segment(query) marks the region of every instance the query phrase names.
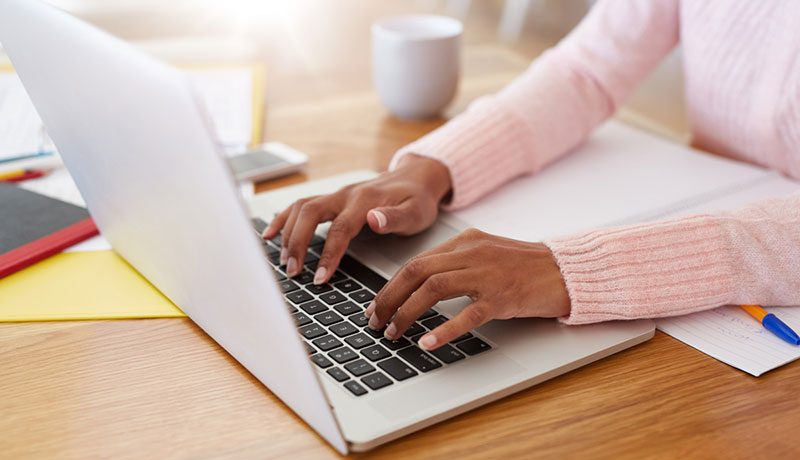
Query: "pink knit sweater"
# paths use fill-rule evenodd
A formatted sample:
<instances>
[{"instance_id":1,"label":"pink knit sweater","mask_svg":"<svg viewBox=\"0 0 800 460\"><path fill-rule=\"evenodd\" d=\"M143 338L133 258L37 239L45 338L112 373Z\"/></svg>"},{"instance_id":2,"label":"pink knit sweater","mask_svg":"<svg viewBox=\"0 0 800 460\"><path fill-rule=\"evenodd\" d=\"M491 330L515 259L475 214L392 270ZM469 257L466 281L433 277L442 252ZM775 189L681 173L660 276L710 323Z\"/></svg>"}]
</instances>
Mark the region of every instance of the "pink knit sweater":
<instances>
[{"instance_id":1,"label":"pink knit sweater","mask_svg":"<svg viewBox=\"0 0 800 460\"><path fill-rule=\"evenodd\" d=\"M680 41L682 47L688 107L695 146L774 169L800 179L800 2L793 0L601 0L570 35L535 61L526 72L497 94L477 100L465 113L396 153L393 164L404 154L413 153L441 160L449 169L453 181L452 209L466 206L518 175L534 173L580 144L595 127L613 114L634 88ZM654 223L599 230L546 241L561 268L571 300L571 315L563 320L575 324L607 320L678 315L730 304L800 305L800 193L789 197L759 202L738 210Z\"/></svg>"}]
</instances>

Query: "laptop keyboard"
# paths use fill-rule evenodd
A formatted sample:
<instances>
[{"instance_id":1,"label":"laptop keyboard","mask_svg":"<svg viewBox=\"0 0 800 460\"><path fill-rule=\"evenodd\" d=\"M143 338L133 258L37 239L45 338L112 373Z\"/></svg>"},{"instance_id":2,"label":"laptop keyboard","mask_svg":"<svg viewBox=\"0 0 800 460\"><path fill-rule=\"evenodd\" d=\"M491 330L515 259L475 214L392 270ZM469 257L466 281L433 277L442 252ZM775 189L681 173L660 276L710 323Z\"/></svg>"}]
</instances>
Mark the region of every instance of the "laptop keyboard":
<instances>
[{"instance_id":1,"label":"laptop keyboard","mask_svg":"<svg viewBox=\"0 0 800 460\"><path fill-rule=\"evenodd\" d=\"M365 308L387 281L381 276L348 255L342 258L339 268L327 284L314 286L313 278L325 240L316 234L311 241L301 274L291 279L287 278L283 267L279 266L280 235L271 241L264 241L265 253L274 271L312 362L329 377L357 396L362 396L457 362L491 349L490 345L472 332L462 335L450 343L430 352L424 351L416 345L421 336L449 319L432 308L415 321L400 339L393 341L385 340L383 330L376 331L367 327L368 319L364 314ZM253 223L259 236L267 224L262 219L254 218Z\"/></svg>"}]
</instances>

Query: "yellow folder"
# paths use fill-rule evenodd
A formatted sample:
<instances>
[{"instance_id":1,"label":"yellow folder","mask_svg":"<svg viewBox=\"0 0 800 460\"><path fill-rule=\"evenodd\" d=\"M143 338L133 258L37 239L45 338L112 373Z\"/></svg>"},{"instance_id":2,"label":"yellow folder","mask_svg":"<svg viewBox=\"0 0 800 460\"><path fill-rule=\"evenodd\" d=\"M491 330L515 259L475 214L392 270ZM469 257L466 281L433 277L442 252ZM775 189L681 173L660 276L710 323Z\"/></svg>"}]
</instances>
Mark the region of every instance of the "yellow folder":
<instances>
[{"instance_id":1,"label":"yellow folder","mask_svg":"<svg viewBox=\"0 0 800 460\"><path fill-rule=\"evenodd\" d=\"M181 317L186 315L113 251L60 253L0 280L0 322L68 320Z\"/></svg>"}]
</instances>

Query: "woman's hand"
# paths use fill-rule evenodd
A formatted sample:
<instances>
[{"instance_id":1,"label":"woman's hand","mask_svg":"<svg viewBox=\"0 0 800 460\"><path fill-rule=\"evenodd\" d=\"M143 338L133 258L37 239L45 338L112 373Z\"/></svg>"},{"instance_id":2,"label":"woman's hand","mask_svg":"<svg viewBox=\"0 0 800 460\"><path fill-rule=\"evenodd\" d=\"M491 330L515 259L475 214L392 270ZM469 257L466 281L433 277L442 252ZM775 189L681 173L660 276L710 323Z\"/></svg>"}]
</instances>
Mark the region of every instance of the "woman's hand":
<instances>
[{"instance_id":1,"label":"woman's hand","mask_svg":"<svg viewBox=\"0 0 800 460\"><path fill-rule=\"evenodd\" d=\"M452 318L421 338L418 344L424 349L434 349L493 319L506 319L514 317L557 317L570 315L570 301L563 278L550 250L542 244L519 241L490 235L472 228L443 244L409 260L381 290L367 309L365 314L370 318L369 327L380 330L390 320L384 335L391 340L399 338L416 319L439 301L464 296L470 297L473 302Z\"/></svg>"},{"instance_id":2,"label":"woman's hand","mask_svg":"<svg viewBox=\"0 0 800 460\"><path fill-rule=\"evenodd\" d=\"M334 273L352 238L356 236L366 222L374 232L382 234L391 233L409 235L422 231L433 223L438 213L438 205L451 189L450 173L443 164L435 160L407 154L393 171L387 172L374 179L345 187L334 194L311 197L299 200L280 213L264 231L262 236L266 239L273 239L282 229L280 264L286 264L287 275L292 278L301 272L308 245L319 223L332 221L314 279L315 285L327 282Z\"/></svg>"}]
</instances>

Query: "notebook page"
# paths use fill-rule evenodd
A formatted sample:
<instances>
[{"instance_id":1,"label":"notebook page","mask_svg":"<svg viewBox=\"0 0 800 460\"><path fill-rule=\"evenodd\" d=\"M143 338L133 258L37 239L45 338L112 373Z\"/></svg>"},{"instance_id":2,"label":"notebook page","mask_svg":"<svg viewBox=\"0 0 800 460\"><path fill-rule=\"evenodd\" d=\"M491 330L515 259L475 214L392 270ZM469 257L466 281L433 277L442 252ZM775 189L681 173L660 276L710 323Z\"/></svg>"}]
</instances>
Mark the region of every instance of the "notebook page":
<instances>
[{"instance_id":1,"label":"notebook page","mask_svg":"<svg viewBox=\"0 0 800 460\"><path fill-rule=\"evenodd\" d=\"M679 317L659 319L657 323L658 329L676 338L698 350L732 366L740 369L757 377L766 372L800 358L800 347L787 343L767 330L754 318L737 306L726 306L710 310ZM800 307L776 307L764 309L775 315L795 331L800 331Z\"/></svg>"},{"instance_id":2,"label":"notebook page","mask_svg":"<svg viewBox=\"0 0 800 460\"><path fill-rule=\"evenodd\" d=\"M43 125L18 76L12 72L0 72L0 161L7 160L24 155L45 152L52 152L54 148L51 141L47 135Z\"/></svg>"}]
</instances>

